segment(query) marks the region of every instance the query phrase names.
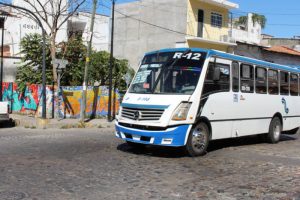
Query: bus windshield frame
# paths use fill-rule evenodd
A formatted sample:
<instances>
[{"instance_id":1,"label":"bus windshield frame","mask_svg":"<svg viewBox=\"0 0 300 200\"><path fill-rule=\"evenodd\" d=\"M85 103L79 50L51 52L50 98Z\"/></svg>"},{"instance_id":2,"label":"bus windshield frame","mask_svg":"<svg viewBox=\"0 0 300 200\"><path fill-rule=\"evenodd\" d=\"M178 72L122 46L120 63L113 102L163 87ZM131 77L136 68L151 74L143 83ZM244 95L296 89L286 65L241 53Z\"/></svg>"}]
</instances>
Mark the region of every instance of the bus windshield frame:
<instances>
[{"instance_id":1,"label":"bus windshield frame","mask_svg":"<svg viewBox=\"0 0 300 200\"><path fill-rule=\"evenodd\" d=\"M134 78L129 89L129 93L146 94L160 94L183 95L191 95L195 90L199 80L206 57L206 53L202 52L175 52L160 52L151 54L147 54L143 59L139 69Z\"/></svg>"}]
</instances>

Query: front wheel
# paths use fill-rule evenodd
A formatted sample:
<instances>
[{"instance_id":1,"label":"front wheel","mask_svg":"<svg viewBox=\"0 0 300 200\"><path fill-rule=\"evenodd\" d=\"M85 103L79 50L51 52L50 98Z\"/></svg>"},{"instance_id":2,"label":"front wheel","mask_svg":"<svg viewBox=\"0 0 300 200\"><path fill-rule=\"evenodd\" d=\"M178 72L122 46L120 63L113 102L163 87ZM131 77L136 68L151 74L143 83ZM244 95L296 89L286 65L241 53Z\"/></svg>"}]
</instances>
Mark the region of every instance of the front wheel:
<instances>
[{"instance_id":1,"label":"front wheel","mask_svg":"<svg viewBox=\"0 0 300 200\"><path fill-rule=\"evenodd\" d=\"M282 130L282 125L280 119L278 117L274 117L271 122L270 125L269 129L269 133L267 135L267 142L271 143L275 144L273 143L277 143L279 142Z\"/></svg>"},{"instance_id":2,"label":"front wheel","mask_svg":"<svg viewBox=\"0 0 300 200\"><path fill-rule=\"evenodd\" d=\"M206 154L206 152L209 142L209 130L206 124L202 122L200 122L193 128L189 134L189 135L186 146L186 150L189 155L193 157L198 156L200 156Z\"/></svg>"}]
</instances>

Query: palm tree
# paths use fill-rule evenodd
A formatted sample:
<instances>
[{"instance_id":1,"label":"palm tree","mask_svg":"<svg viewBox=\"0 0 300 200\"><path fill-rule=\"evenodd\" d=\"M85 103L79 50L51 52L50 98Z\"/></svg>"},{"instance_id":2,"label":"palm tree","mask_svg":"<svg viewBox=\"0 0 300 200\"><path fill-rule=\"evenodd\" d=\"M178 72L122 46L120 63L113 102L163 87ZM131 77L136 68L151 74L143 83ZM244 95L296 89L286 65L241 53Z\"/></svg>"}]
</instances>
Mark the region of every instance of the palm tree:
<instances>
[{"instance_id":1,"label":"palm tree","mask_svg":"<svg viewBox=\"0 0 300 200\"><path fill-rule=\"evenodd\" d=\"M252 18L253 24L257 23L256 22L261 25L262 29L264 29L265 28L267 19L266 18L264 15L256 14L258 13L253 13ZM240 16L236 22L234 23L237 25L246 25L248 20L248 17L246 16Z\"/></svg>"}]
</instances>

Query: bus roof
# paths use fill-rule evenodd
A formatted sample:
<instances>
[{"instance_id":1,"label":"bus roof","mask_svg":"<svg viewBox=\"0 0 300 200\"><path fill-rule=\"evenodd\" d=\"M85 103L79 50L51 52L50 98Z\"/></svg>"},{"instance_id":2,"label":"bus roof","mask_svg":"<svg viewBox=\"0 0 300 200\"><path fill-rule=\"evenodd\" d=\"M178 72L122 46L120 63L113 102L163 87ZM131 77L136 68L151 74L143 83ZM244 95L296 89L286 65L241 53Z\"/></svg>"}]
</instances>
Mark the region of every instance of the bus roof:
<instances>
[{"instance_id":1,"label":"bus roof","mask_svg":"<svg viewBox=\"0 0 300 200\"><path fill-rule=\"evenodd\" d=\"M252 58L231 54L216 50L207 49L197 48L170 48L166 49L163 49L146 53L145 55L147 55L157 53L170 52L181 51L185 51L189 49L194 52L205 52L207 53L207 57L214 56L237 61L243 62L247 64L252 64L267 67L275 69L288 71L298 73L300 73L300 67L289 66L277 64Z\"/></svg>"}]
</instances>

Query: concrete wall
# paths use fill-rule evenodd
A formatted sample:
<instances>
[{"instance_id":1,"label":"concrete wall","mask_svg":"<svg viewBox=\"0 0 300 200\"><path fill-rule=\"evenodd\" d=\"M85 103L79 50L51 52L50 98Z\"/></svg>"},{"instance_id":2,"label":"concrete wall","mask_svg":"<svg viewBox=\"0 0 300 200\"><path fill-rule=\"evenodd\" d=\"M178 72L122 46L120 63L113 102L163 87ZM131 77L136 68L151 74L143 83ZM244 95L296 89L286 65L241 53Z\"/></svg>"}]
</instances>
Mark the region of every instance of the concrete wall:
<instances>
[{"instance_id":1,"label":"concrete wall","mask_svg":"<svg viewBox=\"0 0 300 200\"><path fill-rule=\"evenodd\" d=\"M42 85L33 84L26 86L25 91L19 91L17 83L9 82L4 82L2 86L3 90L3 97L4 101L8 101L10 109L14 113L30 114L30 115L34 114L35 116L40 117L42 112L42 104L41 99ZM46 107L47 117L51 118L53 111L53 106L55 110L55 116L59 116L61 118L79 118L80 116L81 101L82 91L82 86L67 86L61 87L61 93L58 98L53 96L53 92L57 95L57 88L54 89L52 86L46 86ZM93 87L89 86L87 89L87 97L86 112L87 116L100 117L106 116L108 111L108 87L104 86L97 87ZM120 103L120 96L117 90L113 94L112 104L114 113L118 110ZM60 102L59 110L57 110L58 106L57 105L58 102Z\"/></svg>"},{"instance_id":2,"label":"concrete wall","mask_svg":"<svg viewBox=\"0 0 300 200\"><path fill-rule=\"evenodd\" d=\"M101 51L109 51L109 42L110 36L109 38L110 29L109 31L110 25L109 27L110 20L109 16L101 15L96 14L98 15L95 16L95 21L93 39L93 43L92 45L94 50ZM76 15L72 16L68 22L68 31L77 31L82 32L83 41L87 43L89 35L90 25L90 20L91 14L89 13L80 12Z\"/></svg>"},{"instance_id":3,"label":"concrete wall","mask_svg":"<svg viewBox=\"0 0 300 200\"><path fill-rule=\"evenodd\" d=\"M3 81L8 82L14 82L16 79L17 67L21 61L21 59L20 58L16 58L4 57L3 68Z\"/></svg>"},{"instance_id":4,"label":"concrete wall","mask_svg":"<svg viewBox=\"0 0 300 200\"><path fill-rule=\"evenodd\" d=\"M173 48L176 46L176 42L185 42L186 25L187 17L187 0L140 0L142 1L120 4L116 4L116 10L128 16L124 16L116 11L115 32L115 43L114 48L115 50L114 55L119 58L124 58L129 60L131 67L137 70L139 63L145 52L151 51L163 48ZM143 23L142 21L154 24L168 29L175 30L184 34L176 33Z\"/></svg>"},{"instance_id":5,"label":"concrete wall","mask_svg":"<svg viewBox=\"0 0 300 200\"><path fill-rule=\"evenodd\" d=\"M292 55L277 53L275 52L263 51L263 56L264 60L271 62L277 63L280 64L288 65L293 66L300 66L300 56L296 56Z\"/></svg>"},{"instance_id":6,"label":"concrete wall","mask_svg":"<svg viewBox=\"0 0 300 200\"><path fill-rule=\"evenodd\" d=\"M238 42L236 47L234 51L235 54L238 55L249 57L257 59L263 60L262 49L262 47L260 46L247 44L241 43Z\"/></svg>"},{"instance_id":7,"label":"concrete wall","mask_svg":"<svg viewBox=\"0 0 300 200\"><path fill-rule=\"evenodd\" d=\"M282 53L271 52L264 50L264 48L260 46L247 44L242 43L238 43L238 44L235 50L235 54L262 60L279 64L295 66L300 66L300 56L296 56Z\"/></svg>"},{"instance_id":8,"label":"concrete wall","mask_svg":"<svg viewBox=\"0 0 300 200\"><path fill-rule=\"evenodd\" d=\"M249 12L248 17L248 21L246 27L245 25L245 30L241 30L240 27L241 26L235 26L234 24L234 28L232 30L232 38L233 38L237 41L252 43L256 44L260 44L261 42L261 33L262 29L260 24L256 22L254 25L252 18L253 14Z\"/></svg>"},{"instance_id":9,"label":"concrete wall","mask_svg":"<svg viewBox=\"0 0 300 200\"><path fill-rule=\"evenodd\" d=\"M286 38L266 38L262 40L262 44L268 46L286 46L291 48L295 48L295 46L300 45L300 39Z\"/></svg>"}]
</instances>

